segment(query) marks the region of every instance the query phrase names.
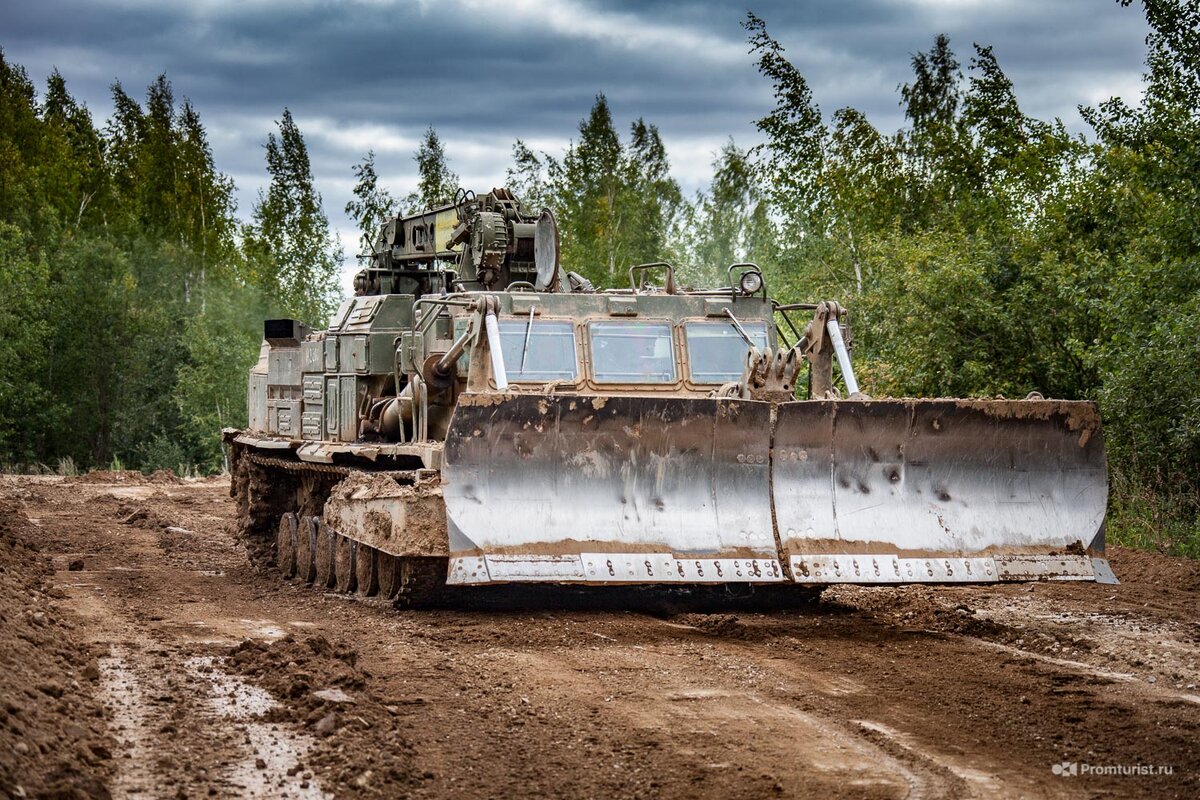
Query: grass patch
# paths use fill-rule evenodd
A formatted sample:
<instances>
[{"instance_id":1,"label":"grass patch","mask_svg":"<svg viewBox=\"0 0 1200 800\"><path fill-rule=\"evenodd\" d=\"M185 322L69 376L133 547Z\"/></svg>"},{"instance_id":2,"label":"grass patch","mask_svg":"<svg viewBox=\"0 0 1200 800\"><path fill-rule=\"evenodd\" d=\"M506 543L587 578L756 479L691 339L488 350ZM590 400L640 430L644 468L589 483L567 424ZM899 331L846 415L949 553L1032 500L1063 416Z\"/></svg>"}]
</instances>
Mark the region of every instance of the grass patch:
<instances>
[{"instance_id":1,"label":"grass patch","mask_svg":"<svg viewBox=\"0 0 1200 800\"><path fill-rule=\"evenodd\" d=\"M1107 521L1107 540L1122 545L1190 558L1200 558L1200 490L1189 482L1173 485L1164 480L1148 481L1131 477L1114 468L1110 477L1109 511Z\"/></svg>"}]
</instances>

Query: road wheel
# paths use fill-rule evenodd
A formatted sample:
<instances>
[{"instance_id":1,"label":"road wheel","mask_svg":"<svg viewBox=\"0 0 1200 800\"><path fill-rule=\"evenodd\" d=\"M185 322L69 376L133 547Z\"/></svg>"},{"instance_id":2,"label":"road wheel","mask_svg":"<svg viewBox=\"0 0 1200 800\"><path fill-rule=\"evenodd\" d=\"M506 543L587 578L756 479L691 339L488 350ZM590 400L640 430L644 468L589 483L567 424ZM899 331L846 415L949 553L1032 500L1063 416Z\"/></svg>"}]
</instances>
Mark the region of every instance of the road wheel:
<instances>
[{"instance_id":1,"label":"road wheel","mask_svg":"<svg viewBox=\"0 0 1200 800\"><path fill-rule=\"evenodd\" d=\"M280 571L285 578L293 578L296 572L297 519L295 514L291 512L281 515L278 526L276 540L276 563Z\"/></svg>"},{"instance_id":2,"label":"road wheel","mask_svg":"<svg viewBox=\"0 0 1200 800\"><path fill-rule=\"evenodd\" d=\"M334 539L336 534L325 525L316 517L307 517L308 524L312 529L312 538L315 542L315 583L318 587L327 588L334 586Z\"/></svg>"},{"instance_id":3,"label":"road wheel","mask_svg":"<svg viewBox=\"0 0 1200 800\"><path fill-rule=\"evenodd\" d=\"M391 599L395 597L401 587L401 560L394 556L378 551L376 555L376 567L379 596L386 599Z\"/></svg>"},{"instance_id":4,"label":"road wheel","mask_svg":"<svg viewBox=\"0 0 1200 800\"><path fill-rule=\"evenodd\" d=\"M355 562L361 555L360 549L354 541L344 536L335 534L334 557L336 584L336 591L343 593L353 592L356 584Z\"/></svg>"},{"instance_id":5,"label":"road wheel","mask_svg":"<svg viewBox=\"0 0 1200 800\"><path fill-rule=\"evenodd\" d=\"M305 583L312 583L315 578L315 547L316 543L314 538L315 530L310 523L311 517L303 517L300 522L297 532L296 549L296 576Z\"/></svg>"},{"instance_id":6,"label":"road wheel","mask_svg":"<svg viewBox=\"0 0 1200 800\"><path fill-rule=\"evenodd\" d=\"M380 554L373 548L360 544L355 555L355 572L358 595L366 597L373 596L379 591L377 565Z\"/></svg>"}]
</instances>

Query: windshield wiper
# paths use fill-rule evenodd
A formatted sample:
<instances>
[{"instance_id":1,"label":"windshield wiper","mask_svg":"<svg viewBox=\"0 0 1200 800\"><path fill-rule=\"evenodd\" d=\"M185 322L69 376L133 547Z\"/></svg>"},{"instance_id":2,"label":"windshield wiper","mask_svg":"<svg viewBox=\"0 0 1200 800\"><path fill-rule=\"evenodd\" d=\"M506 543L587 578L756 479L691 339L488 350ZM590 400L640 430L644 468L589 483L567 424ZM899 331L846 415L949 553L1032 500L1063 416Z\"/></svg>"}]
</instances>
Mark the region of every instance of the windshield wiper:
<instances>
[{"instance_id":1,"label":"windshield wiper","mask_svg":"<svg viewBox=\"0 0 1200 800\"><path fill-rule=\"evenodd\" d=\"M531 334L532 324L534 317L535 308L531 305L525 334L523 348L521 357L520 372L524 374L525 368L526 360Z\"/></svg>"},{"instance_id":2,"label":"windshield wiper","mask_svg":"<svg viewBox=\"0 0 1200 800\"><path fill-rule=\"evenodd\" d=\"M725 308L724 313L731 321L736 330L751 349L756 347L755 343L751 339L733 313L730 308Z\"/></svg>"}]
</instances>

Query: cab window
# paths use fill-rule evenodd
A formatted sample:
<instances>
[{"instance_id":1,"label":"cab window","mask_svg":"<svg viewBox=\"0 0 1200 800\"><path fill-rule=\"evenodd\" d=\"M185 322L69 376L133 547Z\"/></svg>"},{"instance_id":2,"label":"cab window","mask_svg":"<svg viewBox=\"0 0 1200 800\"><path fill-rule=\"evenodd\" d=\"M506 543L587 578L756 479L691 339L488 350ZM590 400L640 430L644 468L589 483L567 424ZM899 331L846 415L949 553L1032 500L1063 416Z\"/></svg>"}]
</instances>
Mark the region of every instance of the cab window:
<instances>
[{"instance_id":1,"label":"cab window","mask_svg":"<svg viewBox=\"0 0 1200 800\"><path fill-rule=\"evenodd\" d=\"M674 383L676 379L671 324L665 323L623 321L590 322L589 329L592 354L594 377L598 383L628 383L657 384Z\"/></svg>"},{"instance_id":2,"label":"cab window","mask_svg":"<svg viewBox=\"0 0 1200 800\"><path fill-rule=\"evenodd\" d=\"M500 320L499 324L504 365L509 380L515 382L529 382L559 380L576 380L578 372L574 324L568 321L546 320Z\"/></svg>"},{"instance_id":3,"label":"cab window","mask_svg":"<svg viewBox=\"0 0 1200 800\"><path fill-rule=\"evenodd\" d=\"M749 346L731 322L690 322L685 324L685 335L692 382L704 384L723 383L739 380L743 373ZM741 325L758 348L765 349L768 345L766 326L763 322L748 322Z\"/></svg>"}]
</instances>

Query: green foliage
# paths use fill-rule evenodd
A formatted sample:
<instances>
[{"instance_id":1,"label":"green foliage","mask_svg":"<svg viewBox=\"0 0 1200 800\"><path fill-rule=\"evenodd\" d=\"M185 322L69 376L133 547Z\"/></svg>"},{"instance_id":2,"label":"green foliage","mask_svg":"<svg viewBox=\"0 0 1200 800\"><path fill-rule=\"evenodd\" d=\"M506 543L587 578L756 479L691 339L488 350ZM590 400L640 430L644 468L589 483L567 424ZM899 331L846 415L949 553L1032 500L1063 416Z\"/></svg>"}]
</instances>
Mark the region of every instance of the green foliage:
<instances>
[{"instance_id":1,"label":"green foliage","mask_svg":"<svg viewBox=\"0 0 1200 800\"><path fill-rule=\"evenodd\" d=\"M270 184L265 192L261 192L252 212L252 221L243 232L246 256L250 266L250 280L272 304L277 313L318 325L327 319L337 305L339 278L342 252L331 231L319 193L315 191L308 153L302 135L289 110L285 108L278 124L280 135L268 134L266 160Z\"/></svg>"},{"instance_id":2,"label":"green foliage","mask_svg":"<svg viewBox=\"0 0 1200 800\"><path fill-rule=\"evenodd\" d=\"M550 160L547 167L554 201L563 235L562 260L575 270L606 285L612 285L618 263L622 219L619 199L624 175L621 166L622 149L606 99L599 94L589 115L579 125L580 140L569 147L562 162Z\"/></svg>"},{"instance_id":3,"label":"green foliage","mask_svg":"<svg viewBox=\"0 0 1200 800\"><path fill-rule=\"evenodd\" d=\"M537 159L521 141L514 148L515 163L509 174L521 177L522 188L534 189L533 194L556 211L563 240L562 263L602 286L625 282L624 270L633 265L663 260L669 253L668 237L683 200L677 183L669 176L669 161L657 127L639 118L631 126L629 144L621 144L606 98L599 94L590 112L579 124L579 140L570 145L561 161L546 155Z\"/></svg>"},{"instance_id":4,"label":"green foliage","mask_svg":"<svg viewBox=\"0 0 1200 800\"><path fill-rule=\"evenodd\" d=\"M519 138L514 144L512 150L513 163L506 171L506 185L529 208L539 210L550 206L552 201L549 195L546 173L546 164L551 158L546 155L538 156Z\"/></svg>"},{"instance_id":5,"label":"green foliage","mask_svg":"<svg viewBox=\"0 0 1200 800\"><path fill-rule=\"evenodd\" d=\"M48 295L50 278L48 265L42 257L30 254L26 238L16 226L0 222L0 261L5 279L0 296L0 421L0 453L5 453L4 462L21 462L34 460L42 454L40 435L53 420L50 396L41 382L48 365L45 341L52 328L43 314L43 305ZM21 425L7 424L18 420L29 422Z\"/></svg>"},{"instance_id":6,"label":"green foliage","mask_svg":"<svg viewBox=\"0 0 1200 800\"><path fill-rule=\"evenodd\" d=\"M708 191L699 193L694 201L685 205L674 243L681 276L685 283L697 286L719 286L728 281L727 268L737 262L753 262L774 273L774 253L777 234L749 155L731 140L719 152L712 163L714 174Z\"/></svg>"},{"instance_id":7,"label":"green foliage","mask_svg":"<svg viewBox=\"0 0 1200 800\"><path fill-rule=\"evenodd\" d=\"M352 167L356 182L353 190L354 198L345 205L345 213L356 223L361 233L360 244L360 252L369 253L378 236L381 226L395 214L396 202L386 190L379 187L375 166L375 156L373 151L368 151L362 162Z\"/></svg>"},{"instance_id":8,"label":"green foliage","mask_svg":"<svg viewBox=\"0 0 1200 800\"><path fill-rule=\"evenodd\" d=\"M172 398L181 419L181 437L185 440L190 458L175 463L195 463L208 470L220 469L224 464L219 434L222 428L243 428L247 422L247 369L258 358L261 330L261 311L263 304L252 290L240 293L225 295L209 304L205 312L188 320L183 337L187 350L187 360L180 366Z\"/></svg>"},{"instance_id":9,"label":"green foliage","mask_svg":"<svg viewBox=\"0 0 1200 800\"><path fill-rule=\"evenodd\" d=\"M122 422L135 412L123 405L128 398L149 402L152 383L136 385L127 373L141 361L137 346L147 338L140 314L153 312L137 303L137 284L130 257L111 241L90 236L72 237L55 257L58 279L46 299L53 328L46 340L50 363L45 385L58 404L55 422L44 429L47 453L71 456L81 464L105 463L125 444Z\"/></svg>"},{"instance_id":10,"label":"green foliage","mask_svg":"<svg viewBox=\"0 0 1200 800\"><path fill-rule=\"evenodd\" d=\"M756 148L767 197L783 217L789 219L802 230L807 227L807 219L820 204L822 185L820 178L823 169L826 131L819 108L814 102L810 88L805 78L784 55L784 48L767 34L766 22L749 12L744 26L748 33L751 53L757 55L759 71L772 82L776 104L773 111L755 123L767 139L766 145Z\"/></svg>"},{"instance_id":11,"label":"green foliage","mask_svg":"<svg viewBox=\"0 0 1200 800\"><path fill-rule=\"evenodd\" d=\"M169 469L175 471L186 472L190 462L188 451L179 440L158 432L153 435L149 440L139 443L136 449L137 462L142 470L148 473L163 469Z\"/></svg>"},{"instance_id":12,"label":"green foliage","mask_svg":"<svg viewBox=\"0 0 1200 800\"><path fill-rule=\"evenodd\" d=\"M1117 462L1110 465L1110 501L1107 522L1110 538L1126 545L1200 559L1200 522L1195 509L1200 506L1200 495L1193 486L1167 485L1160 479L1127 469L1124 464Z\"/></svg>"},{"instance_id":13,"label":"green foliage","mask_svg":"<svg viewBox=\"0 0 1200 800\"><path fill-rule=\"evenodd\" d=\"M0 329L0 464L58 464L59 473L100 465L209 470L221 468L220 427L245 423L246 371L257 356L262 319L274 310L261 287L283 286L292 291L278 308L324 309L338 269L300 136L289 116L268 146L274 181L262 217L283 226L299 223L277 242L244 253L236 238L232 180L217 171L200 116L189 103L176 104L170 83L162 75L148 87L144 107L117 84L112 87L114 112L101 132L87 109L72 98L60 73L51 73L41 102L23 70L0 55ZM327 244L313 264L301 263L314 252L313 241ZM285 271L263 254L282 254Z\"/></svg>"},{"instance_id":14,"label":"green foliage","mask_svg":"<svg viewBox=\"0 0 1200 800\"><path fill-rule=\"evenodd\" d=\"M443 146L434 128L430 125L414 157L418 167L418 189L406 197L404 203L405 214L410 214L453 202L455 194L459 188L459 178L449 167Z\"/></svg>"}]
</instances>

